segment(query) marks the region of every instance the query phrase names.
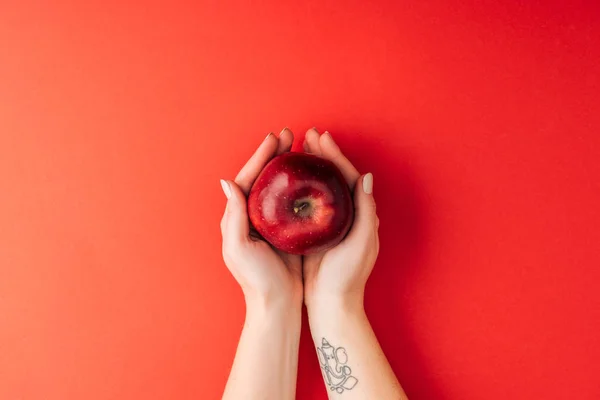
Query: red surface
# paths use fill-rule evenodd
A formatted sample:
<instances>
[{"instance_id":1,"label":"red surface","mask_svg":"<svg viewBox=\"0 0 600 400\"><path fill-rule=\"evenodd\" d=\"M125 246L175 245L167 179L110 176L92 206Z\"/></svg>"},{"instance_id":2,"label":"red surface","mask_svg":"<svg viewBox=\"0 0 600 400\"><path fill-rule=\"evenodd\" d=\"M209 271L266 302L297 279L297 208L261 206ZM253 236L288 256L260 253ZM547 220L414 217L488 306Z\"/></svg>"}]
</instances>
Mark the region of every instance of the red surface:
<instances>
[{"instance_id":1,"label":"red surface","mask_svg":"<svg viewBox=\"0 0 600 400\"><path fill-rule=\"evenodd\" d=\"M381 255L368 287L367 309L382 344L411 399L599 399L600 348L600 209L600 7L598 1L343 2L247 2L159 3L87 2L0 2L0 399L219 399L245 314L241 293L221 261L218 223L225 203L217 178L233 176L267 132L287 125L299 133L313 125L330 131L362 172L373 171L381 225ZM325 392L305 324L300 350L299 399L325 399Z\"/></svg>"}]
</instances>

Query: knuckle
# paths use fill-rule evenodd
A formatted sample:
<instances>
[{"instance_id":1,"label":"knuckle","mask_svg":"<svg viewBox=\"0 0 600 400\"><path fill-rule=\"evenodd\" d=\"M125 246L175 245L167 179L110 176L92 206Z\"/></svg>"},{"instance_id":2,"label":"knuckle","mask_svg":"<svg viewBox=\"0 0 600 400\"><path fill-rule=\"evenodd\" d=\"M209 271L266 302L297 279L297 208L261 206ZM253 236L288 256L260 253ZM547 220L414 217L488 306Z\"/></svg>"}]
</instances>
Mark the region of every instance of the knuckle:
<instances>
[{"instance_id":1,"label":"knuckle","mask_svg":"<svg viewBox=\"0 0 600 400\"><path fill-rule=\"evenodd\" d=\"M373 214L377 213L376 212L377 208L375 201L371 199L369 206L370 209Z\"/></svg>"}]
</instances>

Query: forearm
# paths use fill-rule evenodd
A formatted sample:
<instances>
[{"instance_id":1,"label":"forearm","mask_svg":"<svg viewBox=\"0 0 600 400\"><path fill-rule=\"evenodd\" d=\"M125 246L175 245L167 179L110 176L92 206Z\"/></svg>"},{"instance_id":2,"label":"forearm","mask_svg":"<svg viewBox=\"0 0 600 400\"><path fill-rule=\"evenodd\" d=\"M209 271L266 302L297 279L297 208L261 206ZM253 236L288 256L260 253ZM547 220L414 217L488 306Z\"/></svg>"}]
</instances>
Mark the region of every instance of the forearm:
<instances>
[{"instance_id":1,"label":"forearm","mask_svg":"<svg viewBox=\"0 0 600 400\"><path fill-rule=\"evenodd\" d=\"M259 302L248 302L246 318L233 365L223 396L223 400L254 399L279 400L294 399L295 395L298 360L298 351L301 322L301 304L290 306L284 304L270 305Z\"/></svg>"},{"instance_id":2,"label":"forearm","mask_svg":"<svg viewBox=\"0 0 600 400\"><path fill-rule=\"evenodd\" d=\"M394 400L407 398L402 389L381 348L364 311L362 299L329 299L315 302L308 308L311 333L316 347L322 372L330 399L369 399Z\"/></svg>"}]
</instances>

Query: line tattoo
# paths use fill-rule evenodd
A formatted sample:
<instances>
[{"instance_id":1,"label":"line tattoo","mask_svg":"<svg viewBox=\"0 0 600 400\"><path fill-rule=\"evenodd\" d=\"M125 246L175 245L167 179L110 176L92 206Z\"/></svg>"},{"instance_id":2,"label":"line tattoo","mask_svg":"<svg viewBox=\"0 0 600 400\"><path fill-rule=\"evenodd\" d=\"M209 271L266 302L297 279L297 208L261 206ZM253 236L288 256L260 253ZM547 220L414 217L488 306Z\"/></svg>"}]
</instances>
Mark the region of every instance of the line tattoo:
<instances>
[{"instance_id":1,"label":"line tattoo","mask_svg":"<svg viewBox=\"0 0 600 400\"><path fill-rule=\"evenodd\" d=\"M331 391L335 391L340 394L344 392L344 390L350 390L354 388L358 382L357 378L351 375L351 368L346 365L348 358L345 348L341 347L336 348L330 345L324 337L322 340L322 346L317 348L318 357L327 384Z\"/></svg>"}]
</instances>

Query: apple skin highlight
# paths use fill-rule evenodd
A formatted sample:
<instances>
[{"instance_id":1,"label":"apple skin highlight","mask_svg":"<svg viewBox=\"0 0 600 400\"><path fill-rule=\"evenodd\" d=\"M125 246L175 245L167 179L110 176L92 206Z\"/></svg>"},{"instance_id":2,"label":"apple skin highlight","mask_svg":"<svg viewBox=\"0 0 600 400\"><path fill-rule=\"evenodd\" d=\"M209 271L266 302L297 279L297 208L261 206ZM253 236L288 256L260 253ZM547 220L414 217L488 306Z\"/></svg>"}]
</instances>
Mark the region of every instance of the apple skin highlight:
<instances>
[{"instance_id":1,"label":"apple skin highlight","mask_svg":"<svg viewBox=\"0 0 600 400\"><path fill-rule=\"evenodd\" d=\"M317 253L328 249L338 244L346 235L352 224L354 217L354 209L351 192L341 172L331 161L311 154L288 152L274 158L264 167L251 188L248 200L248 212L251 223L259 234L276 248L291 254L305 255Z\"/></svg>"}]
</instances>

